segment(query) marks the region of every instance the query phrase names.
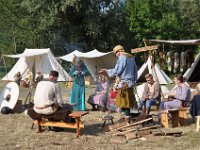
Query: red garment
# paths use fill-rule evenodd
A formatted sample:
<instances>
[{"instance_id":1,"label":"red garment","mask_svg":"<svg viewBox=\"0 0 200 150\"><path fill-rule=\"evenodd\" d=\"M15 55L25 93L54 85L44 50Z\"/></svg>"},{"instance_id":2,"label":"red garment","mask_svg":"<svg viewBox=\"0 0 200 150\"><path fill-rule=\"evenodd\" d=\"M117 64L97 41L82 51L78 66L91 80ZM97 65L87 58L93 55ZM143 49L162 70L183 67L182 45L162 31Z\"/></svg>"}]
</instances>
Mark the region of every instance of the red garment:
<instances>
[{"instance_id":1,"label":"red garment","mask_svg":"<svg viewBox=\"0 0 200 150\"><path fill-rule=\"evenodd\" d=\"M111 91L110 94L111 99L113 99L115 101L116 96L118 92L119 91Z\"/></svg>"}]
</instances>

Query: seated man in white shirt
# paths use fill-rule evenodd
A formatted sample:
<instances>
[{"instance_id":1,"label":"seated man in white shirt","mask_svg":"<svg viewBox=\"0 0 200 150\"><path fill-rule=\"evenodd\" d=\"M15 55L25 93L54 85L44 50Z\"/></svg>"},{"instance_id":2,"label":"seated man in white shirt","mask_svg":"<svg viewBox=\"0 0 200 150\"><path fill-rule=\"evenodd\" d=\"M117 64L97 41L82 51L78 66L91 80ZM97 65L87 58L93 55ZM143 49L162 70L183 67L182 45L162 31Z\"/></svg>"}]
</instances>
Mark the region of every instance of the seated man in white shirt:
<instances>
[{"instance_id":1,"label":"seated man in white shirt","mask_svg":"<svg viewBox=\"0 0 200 150\"><path fill-rule=\"evenodd\" d=\"M53 71L50 72L49 77L47 80L40 81L37 85L36 90L34 96L34 108L33 106L34 111L38 114L49 115L55 114L58 118L62 118L60 119L57 120L69 121L67 120L69 119L68 114L71 113L70 107L67 111L66 108L63 108L64 102L63 102L61 94L59 84L58 86L57 80L59 75L58 72L53 70Z\"/></svg>"}]
</instances>

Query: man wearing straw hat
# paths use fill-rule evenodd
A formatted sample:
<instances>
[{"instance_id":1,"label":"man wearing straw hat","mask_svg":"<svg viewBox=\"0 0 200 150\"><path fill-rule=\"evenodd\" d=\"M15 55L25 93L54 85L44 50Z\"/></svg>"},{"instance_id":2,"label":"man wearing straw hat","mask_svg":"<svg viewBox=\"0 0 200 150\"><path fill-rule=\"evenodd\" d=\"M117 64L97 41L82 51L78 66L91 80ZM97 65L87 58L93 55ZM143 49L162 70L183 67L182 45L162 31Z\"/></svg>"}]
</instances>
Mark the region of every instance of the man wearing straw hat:
<instances>
[{"instance_id":1,"label":"man wearing straw hat","mask_svg":"<svg viewBox=\"0 0 200 150\"><path fill-rule=\"evenodd\" d=\"M118 93L116 97L116 104L121 110L121 118L128 122L129 122L130 108L132 108L134 106L135 102L135 97L133 93L133 88L134 84L137 79L137 68L134 57L133 58L131 54L125 52L124 47L120 45L118 45L113 48L113 51L118 59L114 69L101 69L99 73L107 75L109 77L116 77L116 76L120 78L119 82L117 86L118 90Z\"/></svg>"}]
</instances>

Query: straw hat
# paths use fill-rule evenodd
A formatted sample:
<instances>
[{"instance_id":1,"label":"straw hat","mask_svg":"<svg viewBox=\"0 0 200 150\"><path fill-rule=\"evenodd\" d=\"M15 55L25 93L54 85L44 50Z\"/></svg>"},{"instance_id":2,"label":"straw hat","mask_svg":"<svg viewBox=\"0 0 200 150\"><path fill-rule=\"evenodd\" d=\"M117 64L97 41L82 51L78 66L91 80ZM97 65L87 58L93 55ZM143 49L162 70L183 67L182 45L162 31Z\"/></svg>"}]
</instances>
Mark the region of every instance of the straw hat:
<instances>
[{"instance_id":1,"label":"straw hat","mask_svg":"<svg viewBox=\"0 0 200 150\"><path fill-rule=\"evenodd\" d=\"M116 54L117 51L121 51L124 52L125 51L123 46L119 45L118 45L114 47L113 50Z\"/></svg>"}]
</instances>

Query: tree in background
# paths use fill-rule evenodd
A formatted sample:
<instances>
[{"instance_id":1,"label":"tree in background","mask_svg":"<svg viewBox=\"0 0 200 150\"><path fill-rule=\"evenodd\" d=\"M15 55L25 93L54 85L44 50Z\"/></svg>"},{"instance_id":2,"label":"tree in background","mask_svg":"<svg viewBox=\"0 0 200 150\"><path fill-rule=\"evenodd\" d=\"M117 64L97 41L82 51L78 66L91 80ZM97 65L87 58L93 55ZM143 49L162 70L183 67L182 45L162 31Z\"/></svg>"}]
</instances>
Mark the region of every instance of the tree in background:
<instances>
[{"instance_id":1,"label":"tree in background","mask_svg":"<svg viewBox=\"0 0 200 150\"><path fill-rule=\"evenodd\" d=\"M56 55L63 55L77 49L84 51L96 49L103 51L110 51L115 44L122 44L132 47L133 43L132 33L128 30L128 26L126 23L127 14L124 8L124 4L117 0L114 1L110 0L89 0L85 1L77 0L42 0L44 1L36 0L10 0L8 3L7 0L1 0L0 5L2 12L0 16L1 25L0 30L3 33L0 37L1 42L0 49L5 49L9 53L17 53L22 52L26 48L41 48L50 47Z\"/></svg>"},{"instance_id":2,"label":"tree in background","mask_svg":"<svg viewBox=\"0 0 200 150\"><path fill-rule=\"evenodd\" d=\"M86 52L95 49L105 52L110 51L114 45L121 44L125 46L126 50L133 48L142 46L142 38L153 39L166 39L166 40L198 38L200 29L199 25L200 19L200 8L199 10L200 2L195 0L111 0L50 0L52 1L46 0L0 0L0 7L1 11L0 16L0 49L1 53L10 53L10 54L23 52L25 48L50 48L56 56L64 55L76 49Z\"/></svg>"},{"instance_id":3,"label":"tree in background","mask_svg":"<svg viewBox=\"0 0 200 150\"><path fill-rule=\"evenodd\" d=\"M127 12L128 10L130 16L128 18L130 26L130 31L132 31L135 35L135 40L137 41L137 45L141 47L141 41L143 38L152 39L180 39L181 36L182 38L181 29L181 25L179 17L180 17L178 10L178 1L176 0L127 0Z\"/></svg>"}]
</instances>

